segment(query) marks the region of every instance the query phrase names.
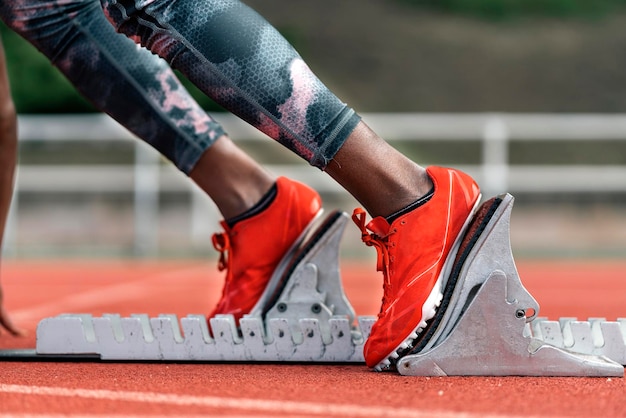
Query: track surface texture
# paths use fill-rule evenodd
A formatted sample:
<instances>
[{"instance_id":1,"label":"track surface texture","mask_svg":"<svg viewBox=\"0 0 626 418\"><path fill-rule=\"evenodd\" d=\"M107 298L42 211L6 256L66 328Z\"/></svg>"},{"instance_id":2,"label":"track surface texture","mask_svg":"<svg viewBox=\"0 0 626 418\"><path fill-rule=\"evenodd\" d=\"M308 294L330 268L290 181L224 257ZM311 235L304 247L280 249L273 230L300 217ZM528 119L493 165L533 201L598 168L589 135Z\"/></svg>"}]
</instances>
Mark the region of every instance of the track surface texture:
<instances>
[{"instance_id":1,"label":"track surface texture","mask_svg":"<svg viewBox=\"0 0 626 418\"><path fill-rule=\"evenodd\" d=\"M323 417L583 417L626 417L626 378L432 378L404 377L394 373L374 373L361 364L208 364L53 362L0 362L0 417L110 417L127 416L150 417L170 416ZM41 318L65 312L94 314L171 313L179 315L208 312L218 298L223 283L213 261L48 261L10 261L2 265L2 277L7 306L17 322L29 331L29 336L19 339L0 334L0 349L35 347L35 326ZM626 261L524 261L517 261L523 283L541 304L540 315L552 319L563 317L604 317L610 321L626 315ZM382 291L381 280L369 262L342 262L342 274L346 291L359 315L376 315Z\"/></svg>"}]
</instances>

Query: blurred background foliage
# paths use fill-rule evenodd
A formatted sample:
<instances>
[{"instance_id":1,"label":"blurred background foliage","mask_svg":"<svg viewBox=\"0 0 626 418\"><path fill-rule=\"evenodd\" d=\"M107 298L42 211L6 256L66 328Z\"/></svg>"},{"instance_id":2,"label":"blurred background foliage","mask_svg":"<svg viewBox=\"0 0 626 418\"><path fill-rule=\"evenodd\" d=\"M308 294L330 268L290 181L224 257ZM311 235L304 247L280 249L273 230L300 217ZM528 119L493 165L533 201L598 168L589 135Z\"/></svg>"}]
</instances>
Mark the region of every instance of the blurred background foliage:
<instances>
[{"instance_id":1,"label":"blurred background foliage","mask_svg":"<svg viewBox=\"0 0 626 418\"><path fill-rule=\"evenodd\" d=\"M532 16L565 18L564 17L598 18L605 16L609 13L617 11L626 4L625 0L403 0L417 7L425 7L441 11L490 19L508 19Z\"/></svg>"},{"instance_id":2,"label":"blurred background foliage","mask_svg":"<svg viewBox=\"0 0 626 418\"><path fill-rule=\"evenodd\" d=\"M626 42L626 0L360 0L278 1L248 0L249 4L270 20L301 53L312 68L340 97L360 111L480 111L621 112L626 109L626 59L623 53ZM71 85L38 51L2 25L0 30L7 54L13 94L19 113L40 113L91 112L96 110L80 96ZM187 82L183 80L199 103L208 110L220 110L218 106Z\"/></svg>"}]
</instances>

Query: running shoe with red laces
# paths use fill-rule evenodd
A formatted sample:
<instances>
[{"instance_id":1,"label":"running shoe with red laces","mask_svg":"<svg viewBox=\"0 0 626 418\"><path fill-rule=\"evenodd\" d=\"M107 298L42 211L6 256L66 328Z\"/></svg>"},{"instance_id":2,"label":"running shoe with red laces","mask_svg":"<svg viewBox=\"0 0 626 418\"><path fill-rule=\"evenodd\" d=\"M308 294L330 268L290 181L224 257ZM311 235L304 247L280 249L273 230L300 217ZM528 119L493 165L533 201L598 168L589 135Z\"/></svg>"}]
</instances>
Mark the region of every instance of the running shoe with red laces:
<instances>
[{"instance_id":1,"label":"running shoe with red laces","mask_svg":"<svg viewBox=\"0 0 626 418\"><path fill-rule=\"evenodd\" d=\"M255 306L268 287L270 280L273 276L280 276L280 266L286 266L291 255L302 241L314 222L321 213L321 199L318 193L304 184L282 177L277 179L277 190L275 198L267 208L255 215L237 222L231 229L225 221L220 222L225 232L215 234L212 239L214 247L220 252L218 267L220 271L227 270L222 296L209 318L219 314L232 314L238 323L242 316L249 313Z\"/></svg>"},{"instance_id":2,"label":"running shoe with red laces","mask_svg":"<svg viewBox=\"0 0 626 418\"><path fill-rule=\"evenodd\" d=\"M390 369L403 351L409 348L418 335L427 325L426 321L433 317L442 297L442 288L453 262L465 229L471 220L480 200L479 188L472 178L457 170L439 167L430 167L426 170L434 185L434 194L426 203L399 217L390 224L382 217L375 218L366 225L366 212L359 208L355 209L353 219L362 232L362 239L366 245L375 247L378 253L377 270L382 271L384 277L382 306L376 322L364 347L364 357L368 366L378 371Z\"/></svg>"}]
</instances>

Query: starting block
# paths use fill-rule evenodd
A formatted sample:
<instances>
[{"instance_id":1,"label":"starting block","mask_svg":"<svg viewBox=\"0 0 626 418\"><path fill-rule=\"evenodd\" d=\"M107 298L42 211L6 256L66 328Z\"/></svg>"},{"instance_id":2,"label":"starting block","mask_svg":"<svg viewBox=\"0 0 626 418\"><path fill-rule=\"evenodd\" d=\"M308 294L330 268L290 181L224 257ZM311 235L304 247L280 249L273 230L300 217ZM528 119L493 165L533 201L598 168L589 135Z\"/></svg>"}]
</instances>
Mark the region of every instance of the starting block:
<instances>
[{"instance_id":1,"label":"starting block","mask_svg":"<svg viewBox=\"0 0 626 418\"><path fill-rule=\"evenodd\" d=\"M37 328L37 346L33 356L67 360L85 358L119 361L161 361L258 362L267 361L360 363L364 361L362 351L376 317L356 317L342 287L339 269L339 245L348 217L344 212L332 212L294 252L271 280L267 291L250 314L242 318L238 327L232 315L218 316L207 321L203 315L191 315L180 319L170 314L148 319L146 315L92 317L84 314L68 314L42 320ZM395 368L401 375L422 376L476 375L580 376L623 376L626 359L626 319L609 322L599 318L581 321L572 318L550 321L538 317L539 305L521 283L511 251L509 233L513 196L506 194L489 200L482 205L465 235L444 290L441 306L415 342L395 363Z\"/></svg>"},{"instance_id":2,"label":"starting block","mask_svg":"<svg viewBox=\"0 0 626 418\"><path fill-rule=\"evenodd\" d=\"M536 331L549 330L539 320L532 326L539 312L539 305L522 284L515 265L510 246L510 217L514 199L509 193L492 199L484 203L470 226L461 246L445 288L441 306L412 349L398 360L396 365L398 372L404 375L423 376L475 375L494 376L510 375L525 376L624 376L624 366L604 356L595 355L588 344L570 345L570 350L550 344L559 338L548 338L552 333ZM626 353L626 339L623 334L620 345L619 338L612 339L615 352ZM566 324L562 329L572 329Z\"/></svg>"},{"instance_id":3,"label":"starting block","mask_svg":"<svg viewBox=\"0 0 626 418\"><path fill-rule=\"evenodd\" d=\"M290 256L290 261L282 266L271 279L268 288L250 314L240 319L238 328L232 315L220 315L209 319L210 330L205 316L193 314L179 320L175 315L162 315L153 319L141 314L121 319L117 314L94 317L87 315L63 315L42 320L37 327L37 354L51 356L92 355L104 360L157 361L199 361L250 362L273 361L310 362L363 362L363 345L375 320L375 317L362 317L357 320L341 284L338 259L340 241L348 219L347 214L337 211L330 214Z\"/></svg>"}]
</instances>

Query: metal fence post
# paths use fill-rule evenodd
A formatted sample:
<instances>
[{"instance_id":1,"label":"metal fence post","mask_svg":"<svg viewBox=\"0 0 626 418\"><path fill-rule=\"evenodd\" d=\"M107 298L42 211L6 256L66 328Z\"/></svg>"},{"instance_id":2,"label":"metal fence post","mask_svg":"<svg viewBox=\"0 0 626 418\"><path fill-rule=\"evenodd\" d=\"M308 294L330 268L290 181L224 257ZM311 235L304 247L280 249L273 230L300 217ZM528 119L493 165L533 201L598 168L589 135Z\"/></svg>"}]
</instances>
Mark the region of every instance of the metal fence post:
<instances>
[{"instance_id":1,"label":"metal fence post","mask_svg":"<svg viewBox=\"0 0 626 418\"><path fill-rule=\"evenodd\" d=\"M134 182L134 244L133 248L135 256L155 256L158 252L159 190L159 166L160 158L156 151L150 148L144 143L136 140L135 151Z\"/></svg>"},{"instance_id":2,"label":"metal fence post","mask_svg":"<svg viewBox=\"0 0 626 418\"><path fill-rule=\"evenodd\" d=\"M192 244L197 248L210 247L211 243L210 239L218 224L220 215L215 205L205 193L205 192L193 183L191 191L191 208L190 233Z\"/></svg>"},{"instance_id":3,"label":"metal fence post","mask_svg":"<svg viewBox=\"0 0 626 418\"><path fill-rule=\"evenodd\" d=\"M508 144L510 135L508 127L502 117L492 116L486 120L483 131L482 162L482 183L483 193L487 196L492 196L507 191L509 170L508 161Z\"/></svg>"}]
</instances>

